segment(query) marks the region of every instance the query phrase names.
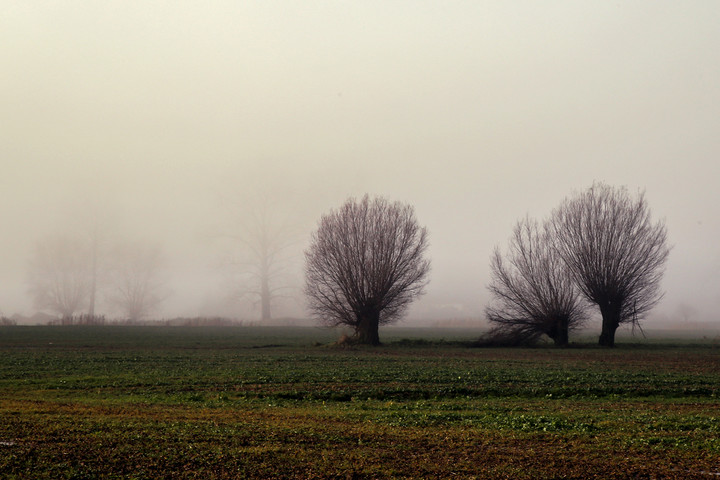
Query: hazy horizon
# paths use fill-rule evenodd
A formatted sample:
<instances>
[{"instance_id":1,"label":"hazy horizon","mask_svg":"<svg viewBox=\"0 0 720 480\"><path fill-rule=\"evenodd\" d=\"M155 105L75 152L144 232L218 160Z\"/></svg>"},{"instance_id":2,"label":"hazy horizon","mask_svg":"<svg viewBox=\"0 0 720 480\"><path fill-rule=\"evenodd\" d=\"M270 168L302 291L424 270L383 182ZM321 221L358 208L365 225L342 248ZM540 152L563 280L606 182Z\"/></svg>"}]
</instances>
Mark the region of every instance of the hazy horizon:
<instances>
[{"instance_id":1,"label":"hazy horizon","mask_svg":"<svg viewBox=\"0 0 720 480\"><path fill-rule=\"evenodd\" d=\"M379 195L413 205L419 222L429 230L432 269L426 295L413 304L402 326L423 320L481 318L488 299L489 263L494 246L505 247L515 222L526 215L542 219L567 196L598 181L645 193L654 218L666 221L671 251L663 283L665 297L644 322L720 322L720 190L720 142L720 4L709 2L491 2L193 2L9 2L0 18L0 60L7 67L0 77L0 216L3 232L0 260L0 314L31 314L36 311L28 291L28 264L37 242L52 235L86 235L97 225L108 247L118 242L142 242L162 248L169 295L156 317L223 315L250 319L260 315L251 301L230 302L229 240L247 218L247 198L266 197L278 218L292 226L286 274L287 296L275 308L275 316L305 316L302 286L303 250L319 217L351 197ZM114 315L101 297L97 311Z\"/></svg>"}]
</instances>

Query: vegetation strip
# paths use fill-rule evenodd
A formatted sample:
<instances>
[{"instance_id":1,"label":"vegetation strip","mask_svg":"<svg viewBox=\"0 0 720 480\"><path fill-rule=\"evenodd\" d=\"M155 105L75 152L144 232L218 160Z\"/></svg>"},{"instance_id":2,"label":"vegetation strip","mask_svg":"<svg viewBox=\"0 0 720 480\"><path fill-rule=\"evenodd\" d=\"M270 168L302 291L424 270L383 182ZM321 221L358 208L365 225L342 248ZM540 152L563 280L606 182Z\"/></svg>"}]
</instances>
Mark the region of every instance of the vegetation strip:
<instances>
[{"instance_id":1,"label":"vegetation strip","mask_svg":"<svg viewBox=\"0 0 720 480\"><path fill-rule=\"evenodd\" d=\"M375 348L339 348L313 345L319 331L310 329L279 333L273 347L264 331L236 327L211 331L133 328L3 327L0 331L0 460L0 477L9 478L429 478L456 476L463 478L708 478L716 474L720 458L718 394L720 351L710 346L660 345L632 348L620 345L612 350L588 348L477 349L460 342L403 342Z\"/></svg>"}]
</instances>

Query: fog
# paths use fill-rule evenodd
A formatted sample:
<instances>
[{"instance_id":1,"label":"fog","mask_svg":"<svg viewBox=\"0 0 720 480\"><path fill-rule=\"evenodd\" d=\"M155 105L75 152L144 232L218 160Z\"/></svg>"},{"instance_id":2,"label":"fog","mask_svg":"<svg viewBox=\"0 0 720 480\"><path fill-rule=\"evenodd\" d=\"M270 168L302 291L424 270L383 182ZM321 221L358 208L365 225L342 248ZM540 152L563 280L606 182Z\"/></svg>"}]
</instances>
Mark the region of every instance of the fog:
<instances>
[{"instance_id":1,"label":"fog","mask_svg":"<svg viewBox=\"0 0 720 480\"><path fill-rule=\"evenodd\" d=\"M266 198L273 216L292 226L281 281L287 288L273 315L303 317L302 252L319 217L351 196L380 195L414 205L419 222L429 229L432 270L427 292L409 311L405 325L452 319L480 319L488 299L489 259L495 245L504 246L516 221L526 215L543 219L564 197L600 181L645 193L655 219L665 219L672 247L664 281L665 298L645 321L696 327L700 322L717 322L720 303L720 161L720 3L711 2L374 2L5 2L0 22L0 152L0 313L29 315L36 311L28 291L28 264L38 241L49 236L83 234L98 228L108 246L119 240L160 245L168 294L156 317L223 315L250 319L259 317L259 307L247 298L234 302L229 258L239 254L231 240L247 219L253 199ZM97 310L113 315L100 300Z\"/></svg>"}]
</instances>

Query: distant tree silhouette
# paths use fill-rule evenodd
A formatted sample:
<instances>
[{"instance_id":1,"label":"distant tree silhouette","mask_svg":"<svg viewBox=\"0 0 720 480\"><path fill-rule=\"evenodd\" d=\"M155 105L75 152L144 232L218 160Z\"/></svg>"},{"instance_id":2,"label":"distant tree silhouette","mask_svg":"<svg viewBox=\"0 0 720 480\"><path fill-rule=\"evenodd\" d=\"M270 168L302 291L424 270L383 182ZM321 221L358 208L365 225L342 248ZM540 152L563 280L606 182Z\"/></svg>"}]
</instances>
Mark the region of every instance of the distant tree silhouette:
<instances>
[{"instance_id":1,"label":"distant tree silhouette","mask_svg":"<svg viewBox=\"0 0 720 480\"><path fill-rule=\"evenodd\" d=\"M127 243L116 248L112 256L110 273L111 283L108 300L121 311L126 320L137 322L145 318L156 309L167 296L163 281L161 277L162 257L159 247L140 243Z\"/></svg>"},{"instance_id":2,"label":"distant tree silhouette","mask_svg":"<svg viewBox=\"0 0 720 480\"><path fill-rule=\"evenodd\" d=\"M98 286L99 262L99 236L100 236L97 225L96 225L92 232L90 250L90 271L89 269L90 276L88 297L88 311L87 315L91 318L95 318L96 299Z\"/></svg>"},{"instance_id":3,"label":"distant tree silhouette","mask_svg":"<svg viewBox=\"0 0 720 480\"><path fill-rule=\"evenodd\" d=\"M289 216L283 215L278 204L266 193L258 192L254 195L245 197L241 202L234 202L233 214L235 221L224 236L233 242L233 253L226 264L231 268L234 285L233 296L237 298L255 298L260 307L260 321L271 320L273 303L290 289L282 280L290 261L288 252L291 246L297 242L297 236Z\"/></svg>"},{"instance_id":4,"label":"distant tree silhouette","mask_svg":"<svg viewBox=\"0 0 720 480\"><path fill-rule=\"evenodd\" d=\"M639 326L641 318L661 300L660 284L669 252L666 229L663 221L653 222L643 192L633 198L625 188L615 188L602 183L596 183L589 189L564 201L553 213L550 224L558 254L562 259L583 295L599 307L602 318L602 329L598 344L605 346L614 346L615 332L619 325L629 323Z\"/></svg>"},{"instance_id":5,"label":"distant tree silhouette","mask_svg":"<svg viewBox=\"0 0 720 480\"><path fill-rule=\"evenodd\" d=\"M411 206L365 195L361 201L350 199L337 210L323 216L306 252L306 275L305 290L312 313L328 325L347 325L354 328L356 342L374 345L379 344L379 325L392 323L400 318L414 298L422 294L430 267L429 261L424 258L428 243L426 229L419 226Z\"/></svg>"},{"instance_id":6,"label":"distant tree silhouette","mask_svg":"<svg viewBox=\"0 0 720 480\"><path fill-rule=\"evenodd\" d=\"M87 245L77 239L64 236L46 237L37 243L32 257L29 263L28 279L30 292L32 294L35 306L42 310L49 310L60 315L62 319L70 319L73 315L86 307L88 303L92 277Z\"/></svg>"},{"instance_id":7,"label":"distant tree silhouette","mask_svg":"<svg viewBox=\"0 0 720 480\"><path fill-rule=\"evenodd\" d=\"M489 337L517 344L531 343L544 334L551 338L557 346L567 346L569 338L569 331L580 326L585 319L585 309L568 271L552 245L552 239L546 230L541 230L536 221L527 218L518 222L509 243L509 249L505 256L496 247L491 263L492 282L489 287L494 302L485 309L488 320L495 326Z\"/></svg>"}]
</instances>

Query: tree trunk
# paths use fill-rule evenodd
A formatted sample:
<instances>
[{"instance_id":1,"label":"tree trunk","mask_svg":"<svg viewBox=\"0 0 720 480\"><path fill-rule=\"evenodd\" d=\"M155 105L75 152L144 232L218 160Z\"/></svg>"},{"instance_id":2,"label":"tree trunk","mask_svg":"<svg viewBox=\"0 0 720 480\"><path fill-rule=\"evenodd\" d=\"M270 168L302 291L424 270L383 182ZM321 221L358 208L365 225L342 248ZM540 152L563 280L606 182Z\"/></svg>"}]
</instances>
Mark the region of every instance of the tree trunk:
<instances>
[{"instance_id":1,"label":"tree trunk","mask_svg":"<svg viewBox=\"0 0 720 480\"><path fill-rule=\"evenodd\" d=\"M552 337L555 346L560 347L564 347L568 346L569 340L569 332L568 317L560 317L556 322L554 332L554 336Z\"/></svg>"},{"instance_id":2,"label":"tree trunk","mask_svg":"<svg viewBox=\"0 0 720 480\"><path fill-rule=\"evenodd\" d=\"M620 308L615 308L611 305L600 307L602 318L602 327L601 334L599 338L599 346L614 347L615 345L615 334L620 322Z\"/></svg>"},{"instance_id":3,"label":"tree trunk","mask_svg":"<svg viewBox=\"0 0 720 480\"><path fill-rule=\"evenodd\" d=\"M356 328L356 335L358 343L371 345L375 346L380 345L379 336L379 313L371 313L360 316Z\"/></svg>"},{"instance_id":4,"label":"tree trunk","mask_svg":"<svg viewBox=\"0 0 720 480\"><path fill-rule=\"evenodd\" d=\"M263 256L261 260L260 285L261 316L261 321L269 321L271 318L271 313L270 309L271 303L270 280L270 266L265 244L263 244Z\"/></svg>"},{"instance_id":5,"label":"tree trunk","mask_svg":"<svg viewBox=\"0 0 720 480\"><path fill-rule=\"evenodd\" d=\"M95 305L96 301L95 298L96 296L97 282L95 270L93 268L93 272L91 282L90 290L89 303L88 315L92 320L95 316Z\"/></svg>"},{"instance_id":6,"label":"tree trunk","mask_svg":"<svg viewBox=\"0 0 720 480\"><path fill-rule=\"evenodd\" d=\"M96 231L93 237L91 275L91 279L89 299L89 304L88 315L91 320L94 319L95 313L95 309L97 282L97 233Z\"/></svg>"},{"instance_id":7,"label":"tree trunk","mask_svg":"<svg viewBox=\"0 0 720 480\"><path fill-rule=\"evenodd\" d=\"M271 319L271 313L270 308L271 298L269 286L269 282L267 277L262 277L261 294L261 321L267 321Z\"/></svg>"}]
</instances>

